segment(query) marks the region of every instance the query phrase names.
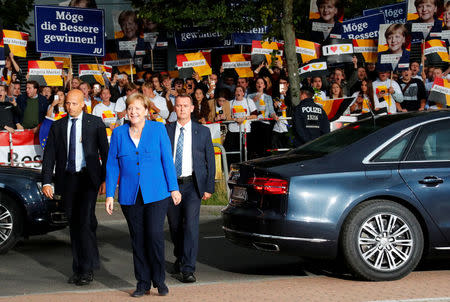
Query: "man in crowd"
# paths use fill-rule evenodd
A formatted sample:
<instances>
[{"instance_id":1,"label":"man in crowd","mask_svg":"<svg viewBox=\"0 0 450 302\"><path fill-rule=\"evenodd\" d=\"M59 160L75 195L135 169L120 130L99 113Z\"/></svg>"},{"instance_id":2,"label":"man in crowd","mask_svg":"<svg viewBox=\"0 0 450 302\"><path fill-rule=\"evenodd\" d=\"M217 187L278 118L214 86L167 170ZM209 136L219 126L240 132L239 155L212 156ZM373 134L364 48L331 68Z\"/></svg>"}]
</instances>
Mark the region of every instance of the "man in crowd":
<instances>
[{"instance_id":1,"label":"man in crowd","mask_svg":"<svg viewBox=\"0 0 450 302\"><path fill-rule=\"evenodd\" d=\"M112 135L111 134L113 129L117 126L116 123L115 104L111 102L111 94L109 88L103 88L101 94L102 102L96 105L93 109L92 114L101 118L107 128L108 136Z\"/></svg>"},{"instance_id":2,"label":"man in crowd","mask_svg":"<svg viewBox=\"0 0 450 302\"><path fill-rule=\"evenodd\" d=\"M182 94L176 97L175 109L177 116L177 122L165 126L172 144L173 154L182 201L176 206L171 202L168 211L168 218L171 236L174 246L175 261L173 272L181 282L188 283L197 281L194 275L198 250L199 230L199 216L201 201L210 198L214 190L215 166L214 150L209 129L191 120L191 114L194 109L193 101L190 95Z\"/></svg>"},{"instance_id":3,"label":"man in crowd","mask_svg":"<svg viewBox=\"0 0 450 302\"><path fill-rule=\"evenodd\" d=\"M321 136L322 135L330 132L330 124L327 116L322 107L314 102L312 98L314 95L314 90L310 87L302 87L300 93L300 103L295 109L294 115L293 117L295 129L295 145L298 146L302 145Z\"/></svg>"},{"instance_id":4,"label":"man in crowd","mask_svg":"<svg viewBox=\"0 0 450 302\"><path fill-rule=\"evenodd\" d=\"M402 91L398 83L393 80L389 79L390 72L383 71L378 73L378 79L373 82L374 98L374 105L375 111L385 107L388 113L397 113L397 107L396 103L401 103L403 100L403 96Z\"/></svg>"},{"instance_id":5,"label":"man in crowd","mask_svg":"<svg viewBox=\"0 0 450 302\"><path fill-rule=\"evenodd\" d=\"M128 83L128 76L126 72L121 72L118 74L114 74L114 75L109 88L111 96L110 101L114 103L116 102L118 98L126 95L125 87Z\"/></svg>"},{"instance_id":6,"label":"man in crowd","mask_svg":"<svg viewBox=\"0 0 450 302\"><path fill-rule=\"evenodd\" d=\"M18 122L26 129L31 129L35 132L37 131L39 125L44 119L47 112L48 102L46 98L38 93L39 88L39 84L35 81L28 81L26 85L26 93L19 96L17 100L18 105L22 114Z\"/></svg>"},{"instance_id":7,"label":"man in crowd","mask_svg":"<svg viewBox=\"0 0 450 302\"><path fill-rule=\"evenodd\" d=\"M20 109L18 108L17 103L14 98L9 98L6 94L6 85L0 85L0 130L6 130L11 133L14 133L14 129L15 129L21 125L15 123L20 113Z\"/></svg>"},{"instance_id":8,"label":"man in crowd","mask_svg":"<svg viewBox=\"0 0 450 302\"><path fill-rule=\"evenodd\" d=\"M425 87L422 81L416 78L412 78L412 72L411 68L406 70L402 71L402 76L398 83L400 87L403 94L403 103L396 103L398 113L399 112L415 111L420 110L420 111L424 110L426 103L426 94Z\"/></svg>"},{"instance_id":9,"label":"man in crowd","mask_svg":"<svg viewBox=\"0 0 450 302\"><path fill-rule=\"evenodd\" d=\"M42 168L43 184L43 192L46 197L53 199L55 194L61 195L64 202L67 217L69 222L73 261L72 265L73 275L68 279L68 283L79 285L86 285L93 281L93 270L99 269L99 255L96 236L97 220L95 216L95 206L98 193L104 194L105 188L105 180L108 145L104 123L99 118L92 115L83 113L84 102L82 90L74 89L67 94L66 101L67 116L53 123L51 127L44 152ZM57 177L53 178L54 169ZM55 181L55 188L50 184Z\"/></svg>"}]
</instances>

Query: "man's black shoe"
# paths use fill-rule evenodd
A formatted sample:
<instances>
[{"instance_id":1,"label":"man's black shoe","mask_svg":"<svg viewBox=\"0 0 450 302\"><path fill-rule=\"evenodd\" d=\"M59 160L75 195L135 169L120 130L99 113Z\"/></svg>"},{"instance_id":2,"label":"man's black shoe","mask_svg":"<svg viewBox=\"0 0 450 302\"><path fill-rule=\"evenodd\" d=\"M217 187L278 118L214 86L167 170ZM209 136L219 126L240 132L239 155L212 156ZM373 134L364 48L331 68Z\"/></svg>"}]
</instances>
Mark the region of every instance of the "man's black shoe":
<instances>
[{"instance_id":1,"label":"man's black shoe","mask_svg":"<svg viewBox=\"0 0 450 302\"><path fill-rule=\"evenodd\" d=\"M168 286L167 288L166 284L162 284L164 285L157 287L158 291L158 293L160 296L164 296L168 295L169 291Z\"/></svg>"},{"instance_id":2,"label":"man's black shoe","mask_svg":"<svg viewBox=\"0 0 450 302\"><path fill-rule=\"evenodd\" d=\"M183 282L184 283L192 283L196 282L196 279L193 273L184 273L183 271L180 275L179 281Z\"/></svg>"},{"instance_id":3,"label":"man's black shoe","mask_svg":"<svg viewBox=\"0 0 450 302\"><path fill-rule=\"evenodd\" d=\"M79 281L80 277L81 276L77 273L75 273L68 279L67 283L71 284L75 284Z\"/></svg>"},{"instance_id":4,"label":"man's black shoe","mask_svg":"<svg viewBox=\"0 0 450 302\"><path fill-rule=\"evenodd\" d=\"M93 274L94 273L91 272L87 273L81 274L79 279L76 283L76 285L81 286L90 284L93 280Z\"/></svg>"},{"instance_id":5,"label":"man's black shoe","mask_svg":"<svg viewBox=\"0 0 450 302\"><path fill-rule=\"evenodd\" d=\"M136 289L131 295L131 297L139 298L145 295L146 294L146 290L144 289Z\"/></svg>"}]
</instances>

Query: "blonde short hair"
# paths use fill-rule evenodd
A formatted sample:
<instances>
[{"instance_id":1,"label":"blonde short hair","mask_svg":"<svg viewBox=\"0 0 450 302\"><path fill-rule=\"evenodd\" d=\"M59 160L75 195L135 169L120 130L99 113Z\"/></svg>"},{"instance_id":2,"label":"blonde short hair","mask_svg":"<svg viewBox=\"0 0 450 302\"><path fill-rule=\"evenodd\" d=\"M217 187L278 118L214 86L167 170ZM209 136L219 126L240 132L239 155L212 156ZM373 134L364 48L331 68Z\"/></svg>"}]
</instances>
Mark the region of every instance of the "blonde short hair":
<instances>
[{"instance_id":1,"label":"blonde short hair","mask_svg":"<svg viewBox=\"0 0 450 302\"><path fill-rule=\"evenodd\" d=\"M133 103L137 101L140 101L142 105L143 105L145 109L148 109L148 103L146 98L143 94L139 93L134 93L127 97L126 102L126 109Z\"/></svg>"}]
</instances>

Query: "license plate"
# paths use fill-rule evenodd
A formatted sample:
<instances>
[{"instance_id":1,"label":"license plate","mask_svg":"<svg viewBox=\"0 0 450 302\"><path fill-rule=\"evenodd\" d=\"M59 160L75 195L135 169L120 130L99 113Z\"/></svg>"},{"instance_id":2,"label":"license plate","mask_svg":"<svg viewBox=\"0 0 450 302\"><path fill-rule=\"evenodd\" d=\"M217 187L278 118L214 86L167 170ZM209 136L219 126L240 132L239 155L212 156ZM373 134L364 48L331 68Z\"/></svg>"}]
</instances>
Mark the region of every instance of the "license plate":
<instances>
[{"instance_id":1,"label":"license plate","mask_svg":"<svg viewBox=\"0 0 450 302\"><path fill-rule=\"evenodd\" d=\"M234 187L232 191L231 198L234 199L243 200L247 200L247 189L243 187Z\"/></svg>"}]
</instances>

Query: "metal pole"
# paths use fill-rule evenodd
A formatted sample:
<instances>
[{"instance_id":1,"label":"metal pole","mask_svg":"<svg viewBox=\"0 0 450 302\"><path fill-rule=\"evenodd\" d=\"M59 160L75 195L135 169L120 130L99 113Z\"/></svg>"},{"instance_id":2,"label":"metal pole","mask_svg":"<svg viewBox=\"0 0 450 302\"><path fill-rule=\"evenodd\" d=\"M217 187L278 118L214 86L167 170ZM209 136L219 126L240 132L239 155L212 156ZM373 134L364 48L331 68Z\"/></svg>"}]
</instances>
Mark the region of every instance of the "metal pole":
<instances>
[{"instance_id":1,"label":"metal pole","mask_svg":"<svg viewBox=\"0 0 450 302\"><path fill-rule=\"evenodd\" d=\"M242 162L242 146L243 148L242 143L243 141L242 136L242 124L243 123L239 124L239 144L240 150L239 148L240 153L239 151L240 158L240 162Z\"/></svg>"},{"instance_id":2,"label":"metal pole","mask_svg":"<svg viewBox=\"0 0 450 302\"><path fill-rule=\"evenodd\" d=\"M133 67L132 60L130 57L130 68L131 80L132 84L134 82L133 77Z\"/></svg>"},{"instance_id":3,"label":"metal pole","mask_svg":"<svg viewBox=\"0 0 450 302\"><path fill-rule=\"evenodd\" d=\"M12 135L9 131L9 141L10 145L9 143L10 151L10 166L14 166L13 159L13 142Z\"/></svg>"}]
</instances>

